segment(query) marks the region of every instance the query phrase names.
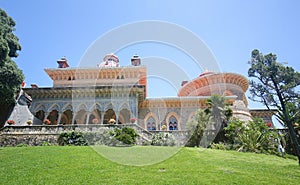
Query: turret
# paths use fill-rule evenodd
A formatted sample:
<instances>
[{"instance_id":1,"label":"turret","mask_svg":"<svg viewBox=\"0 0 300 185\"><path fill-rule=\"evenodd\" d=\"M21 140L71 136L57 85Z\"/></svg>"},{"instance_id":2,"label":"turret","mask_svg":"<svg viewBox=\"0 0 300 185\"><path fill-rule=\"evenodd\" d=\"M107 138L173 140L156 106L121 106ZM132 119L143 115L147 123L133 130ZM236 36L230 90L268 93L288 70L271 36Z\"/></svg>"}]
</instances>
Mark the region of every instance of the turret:
<instances>
[{"instance_id":1,"label":"turret","mask_svg":"<svg viewBox=\"0 0 300 185\"><path fill-rule=\"evenodd\" d=\"M134 55L131 59L131 65L136 66L140 66L141 64L141 59L138 55Z\"/></svg>"},{"instance_id":2,"label":"turret","mask_svg":"<svg viewBox=\"0 0 300 185\"><path fill-rule=\"evenodd\" d=\"M58 68L66 68L70 66L68 65L66 57L62 57L61 59L57 61L58 65Z\"/></svg>"}]
</instances>

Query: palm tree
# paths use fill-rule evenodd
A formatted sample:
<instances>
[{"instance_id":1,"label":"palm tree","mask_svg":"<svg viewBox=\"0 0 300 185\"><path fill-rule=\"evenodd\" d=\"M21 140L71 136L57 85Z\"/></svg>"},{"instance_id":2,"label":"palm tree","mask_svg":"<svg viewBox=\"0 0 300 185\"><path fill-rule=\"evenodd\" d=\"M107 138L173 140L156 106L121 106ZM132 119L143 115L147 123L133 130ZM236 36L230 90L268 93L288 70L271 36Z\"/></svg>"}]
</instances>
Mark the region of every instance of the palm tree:
<instances>
[{"instance_id":1,"label":"palm tree","mask_svg":"<svg viewBox=\"0 0 300 185\"><path fill-rule=\"evenodd\" d=\"M208 126L213 124L212 118L211 115L206 113L203 109L199 109L196 113L192 120L190 120L187 124L187 129L189 132L189 139L186 144L186 146L200 146L207 147L208 144L207 143L212 139L206 138L209 137L207 133L206 132Z\"/></svg>"},{"instance_id":2,"label":"palm tree","mask_svg":"<svg viewBox=\"0 0 300 185\"><path fill-rule=\"evenodd\" d=\"M229 120L232 115L232 111L226 103L226 100L224 96L216 95L218 94L213 94L207 101L207 106L208 106L205 110L205 112L211 115L214 123L216 138L215 137L215 142L219 143L218 142L225 139L225 134L224 136L223 128L226 127Z\"/></svg>"}]
</instances>

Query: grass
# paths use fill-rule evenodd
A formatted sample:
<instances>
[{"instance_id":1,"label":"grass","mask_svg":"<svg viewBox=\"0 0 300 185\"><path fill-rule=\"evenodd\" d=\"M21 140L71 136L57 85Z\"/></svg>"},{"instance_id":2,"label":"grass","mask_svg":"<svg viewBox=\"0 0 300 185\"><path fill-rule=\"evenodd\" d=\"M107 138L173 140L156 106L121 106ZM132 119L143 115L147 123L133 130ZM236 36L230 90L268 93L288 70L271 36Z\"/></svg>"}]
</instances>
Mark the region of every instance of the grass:
<instances>
[{"instance_id":1,"label":"grass","mask_svg":"<svg viewBox=\"0 0 300 185\"><path fill-rule=\"evenodd\" d=\"M298 184L300 179L300 168L297 161L292 159L284 159L276 156L259 154L244 153L240 153L233 151L225 151L208 149L188 148L177 149L176 151L170 147L160 147L143 146L110 148L108 147L80 147L68 146L64 147L56 146L49 146L47 147L8 147L0 148L0 184L157 184L261 184ZM165 160L157 160L158 163L150 165L136 166L125 165L120 163L125 162L124 157L117 158L122 155L129 155L128 164L131 164L135 157L139 162L134 163L134 165L140 165L151 160L140 160L148 157L151 159L151 155ZM110 161L109 155L114 161ZM163 158L167 156L173 156L169 158Z\"/></svg>"}]
</instances>

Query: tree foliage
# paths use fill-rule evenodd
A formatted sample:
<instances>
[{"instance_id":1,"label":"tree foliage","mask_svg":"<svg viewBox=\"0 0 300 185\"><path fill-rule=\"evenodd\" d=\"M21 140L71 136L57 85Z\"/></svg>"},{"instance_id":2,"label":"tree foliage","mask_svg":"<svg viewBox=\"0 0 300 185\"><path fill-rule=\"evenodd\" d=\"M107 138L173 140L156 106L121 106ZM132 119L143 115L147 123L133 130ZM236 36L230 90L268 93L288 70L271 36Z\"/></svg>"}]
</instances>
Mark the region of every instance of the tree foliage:
<instances>
[{"instance_id":1,"label":"tree foliage","mask_svg":"<svg viewBox=\"0 0 300 185\"><path fill-rule=\"evenodd\" d=\"M223 128L227 126L228 121L232 115L232 111L226 103L226 100L224 96L214 94L207 100L206 105L207 103L207 108L203 110L199 109L193 119L187 123L187 128L190 133L190 138L188 142L187 141L187 146L202 146L206 147L213 141L217 143L226 139L223 130ZM214 135L207 133L211 132L210 133L214 132Z\"/></svg>"},{"instance_id":2,"label":"tree foliage","mask_svg":"<svg viewBox=\"0 0 300 185\"><path fill-rule=\"evenodd\" d=\"M293 105L294 103L299 101L300 96L296 89L300 84L300 73L296 72L292 67L282 65L281 63L277 62L277 58L275 54L269 53L271 54L264 55L256 49L252 51L250 65L251 65L248 71L248 76L255 79L250 81L250 91L251 95L250 99L263 103L268 109L274 108L274 107L278 109L279 113L277 116L281 121L284 125L288 127L292 142L297 154L300 165L300 152L299 143L294 130L293 125L297 119L295 115L299 110L296 109L297 106Z\"/></svg>"},{"instance_id":3,"label":"tree foliage","mask_svg":"<svg viewBox=\"0 0 300 185\"><path fill-rule=\"evenodd\" d=\"M250 86L251 100L263 103L268 109L277 108L281 114L286 113L294 113L299 112L293 108L295 108L294 103L298 101L300 97L298 92L294 89L300 85L300 73L296 72L292 67L282 65L281 63L277 62L277 58L276 55L271 53L266 55L261 54L258 50L253 50L252 52L250 64L251 66L248 71L248 76L255 79L250 81ZM287 122L283 116L277 116L286 126ZM288 121L294 122L297 116L290 115L290 120Z\"/></svg>"},{"instance_id":4,"label":"tree foliage","mask_svg":"<svg viewBox=\"0 0 300 185\"><path fill-rule=\"evenodd\" d=\"M206 128L207 128L208 125L212 125L213 123L211 115L206 112L202 109L199 109L196 113L194 117L187 123L187 129L189 133L190 138L186 144L186 146L200 146L201 139L202 139Z\"/></svg>"},{"instance_id":5,"label":"tree foliage","mask_svg":"<svg viewBox=\"0 0 300 185\"><path fill-rule=\"evenodd\" d=\"M207 100L207 104L208 106L205 110L206 113L211 115L212 117L212 121L214 122L214 126L216 134L216 138L214 140L215 143L223 142L226 140L223 129L226 127L229 120L232 116L232 110L226 102L226 100L224 96L214 94Z\"/></svg>"},{"instance_id":6,"label":"tree foliage","mask_svg":"<svg viewBox=\"0 0 300 185\"><path fill-rule=\"evenodd\" d=\"M244 122L237 119L233 119L224 130L228 139L228 144L232 146L229 148L236 149L239 151L251 152L262 153L269 153L273 154L277 152L278 142L279 136L276 131L269 129L266 124L262 119L254 118L254 121Z\"/></svg>"},{"instance_id":7,"label":"tree foliage","mask_svg":"<svg viewBox=\"0 0 300 185\"><path fill-rule=\"evenodd\" d=\"M19 43L18 37L14 35L13 31L15 30L15 23L13 19L7 15L7 14L4 10L0 9L0 98L1 96L0 103L0 126L2 126L6 120L8 116L10 110L15 103L15 97L16 93L20 90L20 86L23 80L24 80L24 76L21 70L17 67L16 63L11 59L18 56L18 51L22 49Z\"/></svg>"}]
</instances>

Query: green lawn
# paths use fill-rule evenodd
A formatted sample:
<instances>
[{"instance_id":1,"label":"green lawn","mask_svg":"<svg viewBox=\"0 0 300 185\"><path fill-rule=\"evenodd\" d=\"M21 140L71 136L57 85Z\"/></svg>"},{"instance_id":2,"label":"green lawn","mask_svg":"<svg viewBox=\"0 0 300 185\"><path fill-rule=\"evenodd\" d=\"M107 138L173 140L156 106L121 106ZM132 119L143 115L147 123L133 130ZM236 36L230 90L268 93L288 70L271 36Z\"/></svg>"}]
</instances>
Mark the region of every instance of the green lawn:
<instances>
[{"instance_id":1,"label":"green lawn","mask_svg":"<svg viewBox=\"0 0 300 185\"><path fill-rule=\"evenodd\" d=\"M285 159L275 156L259 154L241 153L233 151L224 151L207 149L189 148L176 149L169 147L153 147L149 146L121 147L80 147L68 146L64 147L58 146L51 146L47 147L8 147L0 148L0 184L110 184L218 184L299 184L300 180L300 168L296 160L289 159ZM159 163L148 165L141 164L150 164L151 159ZM129 161L123 159L127 155Z\"/></svg>"}]
</instances>

